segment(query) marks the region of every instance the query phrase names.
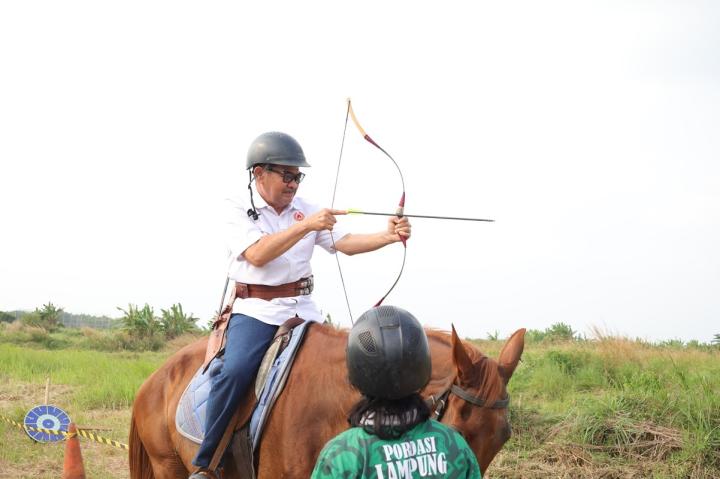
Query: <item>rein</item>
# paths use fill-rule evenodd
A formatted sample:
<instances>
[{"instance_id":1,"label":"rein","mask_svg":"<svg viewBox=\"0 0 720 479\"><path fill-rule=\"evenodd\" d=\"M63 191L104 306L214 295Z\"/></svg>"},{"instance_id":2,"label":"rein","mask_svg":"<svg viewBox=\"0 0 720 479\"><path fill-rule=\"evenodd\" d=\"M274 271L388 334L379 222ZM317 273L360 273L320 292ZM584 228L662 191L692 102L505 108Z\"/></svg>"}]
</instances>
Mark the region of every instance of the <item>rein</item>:
<instances>
[{"instance_id":1,"label":"rein","mask_svg":"<svg viewBox=\"0 0 720 479\"><path fill-rule=\"evenodd\" d=\"M486 406L486 400L473 395L466 390L455 384L451 384L441 395L436 398L433 394L428 400L429 406L434 409L433 412L435 419L439 421L443 416L449 395L454 394L465 401L474 406L481 407L489 407L492 409L503 409L508 407L510 400L509 393L505 398L497 400L491 406Z\"/></svg>"}]
</instances>

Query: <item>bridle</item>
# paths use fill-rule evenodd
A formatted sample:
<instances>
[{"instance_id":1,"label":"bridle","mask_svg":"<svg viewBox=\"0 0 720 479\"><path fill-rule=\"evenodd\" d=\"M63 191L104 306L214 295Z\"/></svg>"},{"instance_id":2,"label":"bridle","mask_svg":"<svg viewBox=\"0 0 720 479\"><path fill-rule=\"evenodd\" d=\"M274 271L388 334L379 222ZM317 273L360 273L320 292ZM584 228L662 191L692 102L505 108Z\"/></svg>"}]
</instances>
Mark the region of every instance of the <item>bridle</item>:
<instances>
[{"instance_id":1,"label":"bridle","mask_svg":"<svg viewBox=\"0 0 720 479\"><path fill-rule=\"evenodd\" d=\"M486 399L477 397L473 395L469 392L453 382L443 393L438 396L432 395L427 400L429 405L433 411L434 418L439 421L445 412L449 395L454 394L465 401L474 406L481 407L488 407L492 409L504 409L509 406L510 398L509 394L506 394L505 398L496 401L490 405L486 405Z\"/></svg>"}]
</instances>

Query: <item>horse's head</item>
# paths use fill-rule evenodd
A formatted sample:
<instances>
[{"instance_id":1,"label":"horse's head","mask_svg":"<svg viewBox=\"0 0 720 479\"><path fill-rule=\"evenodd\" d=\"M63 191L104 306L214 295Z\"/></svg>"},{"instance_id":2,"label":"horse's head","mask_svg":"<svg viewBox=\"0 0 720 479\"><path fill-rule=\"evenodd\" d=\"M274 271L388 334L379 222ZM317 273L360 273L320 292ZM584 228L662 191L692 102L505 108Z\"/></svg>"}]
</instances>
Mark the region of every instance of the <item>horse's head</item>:
<instances>
[{"instance_id":1,"label":"horse's head","mask_svg":"<svg viewBox=\"0 0 720 479\"><path fill-rule=\"evenodd\" d=\"M510 438L511 432L507 410L509 402L506 386L516 367L523 351L525 329L518 330L508 339L501 352L497 362L483 355L477 349L464 346L453 328L451 341L453 362L456 370L456 378L446 397L447 404L444 414L443 421L461 432L476 455L481 469L483 473L506 441Z\"/></svg>"}]
</instances>

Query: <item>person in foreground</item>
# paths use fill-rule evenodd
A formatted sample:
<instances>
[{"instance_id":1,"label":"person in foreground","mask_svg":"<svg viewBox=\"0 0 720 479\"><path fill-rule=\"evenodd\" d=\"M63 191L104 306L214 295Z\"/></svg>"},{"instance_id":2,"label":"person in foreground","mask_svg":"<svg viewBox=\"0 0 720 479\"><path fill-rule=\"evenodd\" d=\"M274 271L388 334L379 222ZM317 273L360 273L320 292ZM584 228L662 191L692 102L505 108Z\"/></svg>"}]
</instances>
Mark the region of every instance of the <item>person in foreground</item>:
<instances>
[{"instance_id":1,"label":"person in foreground","mask_svg":"<svg viewBox=\"0 0 720 479\"><path fill-rule=\"evenodd\" d=\"M324 318L312 299L313 279L310 261L316 244L332 254L338 251L349 255L373 251L410 237L410 225L407 218L390 217L384 230L368 234L350 234L337 225L336 216L346 214L343 210L321 208L297 196L299 185L306 175L299 168L310 166L299 143L289 135L279 132L267 132L256 138L248 150L246 166L249 173L248 193L242 198L232 198L229 202L226 237L231 259L228 276L234 283L235 291L234 298L220 317L219 322L228 321L225 332L225 353L221 368L212 378L206 413L205 436L192 463L198 468L190 475L190 479L218 478L220 473L211 466L224 433L256 373L264 354L279 326L291 318L322 322Z\"/></svg>"},{"instance_id":2,"label":"person in foreground","mask_svg":"<svg viewBox=\"0 0 720 479\"><path fill-rule=\"evenodd\" d=\"M346 357L350 383L364 395L350 412L348 421L352 427L329 441L322 450L310 479L352 478L375 479L425 478L465 478L478 479L482 477L477 459L462 435L450 427L431 419L429 407L418 393L430 380L431 362L427 337L418 320L408 312L395 306L380 306L364 313L353 326L349 335Z\"/></svg>"}]
</instances>

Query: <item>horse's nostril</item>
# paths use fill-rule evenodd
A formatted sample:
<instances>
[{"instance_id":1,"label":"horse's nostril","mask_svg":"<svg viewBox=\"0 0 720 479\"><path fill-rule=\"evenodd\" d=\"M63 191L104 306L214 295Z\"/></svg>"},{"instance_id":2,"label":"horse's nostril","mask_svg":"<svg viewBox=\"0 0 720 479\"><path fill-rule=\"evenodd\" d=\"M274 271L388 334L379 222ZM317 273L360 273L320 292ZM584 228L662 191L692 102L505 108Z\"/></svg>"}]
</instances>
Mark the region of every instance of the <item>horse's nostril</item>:
<instances>
[{"instance_id":1,"label":"horse's nostril","mask_svg":"<svg viewBox=\"0 0 720 479\"><path fill-rule=\"evenodd\" d=\"M505 438L504 441L505 441L509 440L512 435L512 428L510 423L508 422L507 421L503 430Z\"/></svg>"}]
</instances>

